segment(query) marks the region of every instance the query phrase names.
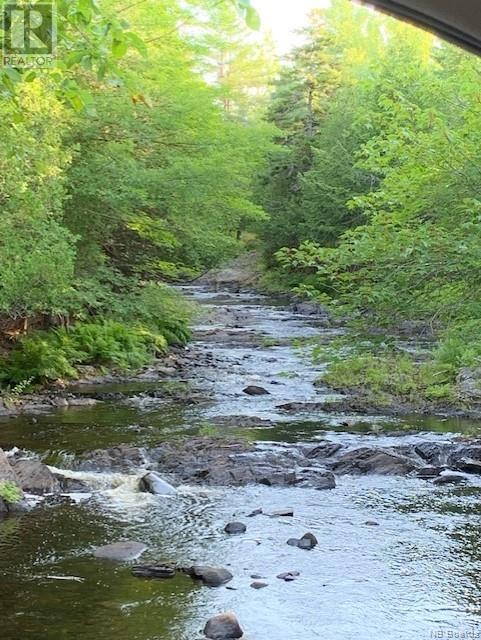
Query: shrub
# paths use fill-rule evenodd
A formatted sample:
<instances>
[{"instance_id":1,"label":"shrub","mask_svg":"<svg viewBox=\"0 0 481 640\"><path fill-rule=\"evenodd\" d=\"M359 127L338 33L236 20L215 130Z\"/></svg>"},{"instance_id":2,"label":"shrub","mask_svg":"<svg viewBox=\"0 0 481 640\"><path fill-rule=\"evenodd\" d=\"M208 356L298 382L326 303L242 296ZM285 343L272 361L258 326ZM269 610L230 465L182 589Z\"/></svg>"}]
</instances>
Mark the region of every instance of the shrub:
<instances>
[{"instance_id":1,"label":"shrub","mask_svg":"<svg viewBox=\"0 0 481 640\"><path fill-rule=\"evenodd\" d=\"M18 486L14 482L6 481L0 481L0 496L6 503L10 504L14 504L19 502L22 498L22 493Z\"/></svg>"}]
</instances>

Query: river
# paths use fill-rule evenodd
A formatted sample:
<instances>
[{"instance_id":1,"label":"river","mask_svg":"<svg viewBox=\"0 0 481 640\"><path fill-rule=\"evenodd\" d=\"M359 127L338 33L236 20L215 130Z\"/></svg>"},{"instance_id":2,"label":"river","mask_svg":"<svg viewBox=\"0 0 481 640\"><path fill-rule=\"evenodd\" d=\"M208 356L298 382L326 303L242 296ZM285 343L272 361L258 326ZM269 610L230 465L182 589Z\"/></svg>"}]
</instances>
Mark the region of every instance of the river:
<instances>
[{"instance_id":1,"label":"river","mask_svg":"<svg viewBox=\"0 0 481 640\"><path fill-rule=\"evenodd\" d=\"M46 498L24 516L0 521L0 639L9 640L198 640L207 618L225 610L235 611L249 640L401 640L481 637L481 481L474 475L467 485L436 486L416 476L338 476L336 489L325 491L296 487L224 487L181 486L176 497L161 497L137 492L133 475L89 474L93 493ZM300 316L274 301L252 294L213 292L206 288L186 287L183 291L210 310L210 315L199 321L191 349L203 356L189 378L174 381L202 399L191 405L142 393L172 382L143 381L110 384L94 390L112 394L112 399L98 405L6 419L0 423L0 448L17 446L39 455L56 468L86 451L126 443L149 447L182 434L193 435L224 430L272 446L281 443L315 442L324 438L353 447L433 441L446 442L463 433L475 433L480 425L472 421L419 417L348 416L329 412L285 412L278 406L287 402L318 402L336 397L313 384L323 366L313 366L301 339L321 334L327 340L338 331L311 317ZM131 566L94 559L92 547L124 539L139 540L149 546L142 560L186 565L198 562L227 566L235 577L228 587L210 589L181 574L170 580L144 580L131 576ZM286 539L311 531L320 543L309 552L286 545ZM289 506L294 508L293 518L245 517L258 506L271 511ZM227 536L223 530L226 521L241 519L249 528L243 536ZM264 386L270 394L251 397L241 392L248 385ZM288 583L275 577L283 571L300 571L299 579ZM262 577L269 586L259 591L250 587L254 573Z\"/></svg>"}]
</instances>

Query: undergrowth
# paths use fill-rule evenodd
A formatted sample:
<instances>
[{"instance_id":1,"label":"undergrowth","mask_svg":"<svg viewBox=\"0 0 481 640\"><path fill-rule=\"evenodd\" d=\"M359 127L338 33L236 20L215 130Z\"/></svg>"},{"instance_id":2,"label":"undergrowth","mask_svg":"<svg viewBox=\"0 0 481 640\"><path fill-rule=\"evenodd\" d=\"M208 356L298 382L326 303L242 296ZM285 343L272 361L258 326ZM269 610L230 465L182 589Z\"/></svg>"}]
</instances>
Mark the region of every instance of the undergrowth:
<instances>
[{"instance_id":1,"label":"undergrowth","mask_svg":"<svg viewBox=\"0 0 481 640\"><path fill-rule=\"evenodd\" d=\"M459 367L453 363L451 354L447 353L445 343L434 349L428 357L421 359L396 347L395 342L361 341L357 342L352 336L345 336L334 345L316 347L314 351L315 360L330 361L327 372L321 376L319 382L325 383L336 390L350 390L360 392L379 404L388 405L394 401L408 402L414 404L421 404L427 402L439 402L450 404L456 401L456 379Z\"/></svg>"},{"instance_id":2,"label":"undergrowth","mask_svg":"<svg viewBox=\"0 0 481 640\"><path fill-rule=\"evenodd\" d=\"M165 353L170 345L184 345L191 337L187 322L193 309L176 294L166 287L155 285L149 285L132 296L124 299L124 303L113 317L90 318L71 326L36 332L21 338L15 347L3 356L0 372L0 384L10 390L27 387L26 380L33 384L59 379L77 378L79 365L92 365L96 367L123 370L133 370L139 368Z\"/></svg>"}]
</instances>

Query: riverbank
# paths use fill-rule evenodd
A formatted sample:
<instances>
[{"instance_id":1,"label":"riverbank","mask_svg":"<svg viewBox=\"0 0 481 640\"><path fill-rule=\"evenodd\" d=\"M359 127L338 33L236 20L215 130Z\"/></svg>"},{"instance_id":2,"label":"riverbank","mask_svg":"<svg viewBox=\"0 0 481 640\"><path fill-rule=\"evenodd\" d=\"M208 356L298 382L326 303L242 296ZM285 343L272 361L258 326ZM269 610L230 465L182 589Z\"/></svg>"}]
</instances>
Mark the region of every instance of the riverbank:
<instances>
[{"instance_id":1,"label":"riverbank","mask_svg":"<svg viewBox=\"0 0 481 640\"><path fill-rule=\"evenodd\" d=\"M302 338L324 371L312 384L337 396L335 401L294 403L287 396L281 408L288 413L310 411L364 415L407 416L417 414L428 416L476 418L481 417L481 382L478 370L466 368L460 370L454 380L448 382L442 369L431 364L431 356L436 344L432 335L427 338L416 324L405 324L400 331L387 337L388 349L383 344L379 332L361 336L351 332L346 320L332 317L327 308L312 301L306 300L286 291L272 293L272 286L265 283L258 253L252 250L244 253L224 267L207 272L193 283L194 289L205 289L214 303L217 292L228 291L234 295L243 292L254 299L258 296L266 296L293 314L310 321L319 329ZM106 373L92 366L78 365L78 380L53 382L38 393L7 393L0 400L0 416L28 415L60 408L91 406L106 398L95 392L95 388L106 384L121 385L146 382L174 382L180 378L191 378L196 368L206 364L204 354L195 347L195 338L200 336L211 341L226 340L232 344L240 342L262 345L290 344L292 338L283 336L273 339L256 332L246 315L233 308L206 311L205 304L203 325L214 324L213 328L203 330L194 337L194 347L171 346L168 353L162 354L141 369L131 372L110 370ZM198 402L200 397L187 391L164 384L162 390L156 389L157 395L176 399L180 402ZM92 397L87 396L84 389L93 389ZM179 289L188 295L190 290L187 286ZM370 348L365 347L374 338Z\"/></svg>"}]
</instances>

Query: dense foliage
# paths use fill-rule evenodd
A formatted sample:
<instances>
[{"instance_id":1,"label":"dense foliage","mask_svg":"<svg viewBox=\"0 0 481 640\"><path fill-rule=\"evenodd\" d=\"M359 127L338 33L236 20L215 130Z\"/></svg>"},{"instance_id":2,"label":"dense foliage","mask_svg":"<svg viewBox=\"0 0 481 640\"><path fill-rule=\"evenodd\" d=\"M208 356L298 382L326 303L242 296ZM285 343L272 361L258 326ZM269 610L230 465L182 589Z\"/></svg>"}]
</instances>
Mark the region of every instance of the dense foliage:
<instances>
[{"instance_id":1,"label":"dense foliage","mask_svg":"<svg viewBox=\"0 0 481 640\"><path fill-rule=\"evenodd\" d=\"M253 179L262 165L272 137L272 126L262 122L252 103L253 68L271 55L267 46L246 46L252 28L258 28L258 16L248 0L226 0L213 6L208 0L120 3L114 0L58 2L58 62L52 70L1 69L0 78L0 204L3 212L0 240L0 339L4 354L0 380L3 385L73 376L78 364L137 367L170 344L183 344L188 338L188 309L163 283L192 277L239 250L239 237L245 225L266 215L252 199ZM236 28L243 37L233 39Z\"/></svg>"},{"instance_id":2,"label":"dense foliage","mask_svg":"<svg viewBox=\"0 0 481 640\"><path fill-rule=\"evenodd\" d=\"M481 61L437 40L422 31L352 5L346 0L336 0L330 9L314 17L305 45L294 52L291 64L284 73L272 101L271 116L282 132L280 149L270 156L270 166L260 190L262 202L272 216L266 241L269 261L276 257L281 268L302 291L327 302L365 325L396 327L406 321L419 321L442 339L436 358L443 364L441 378L454 380L461 366L479 367L481 350L480 254L481 204L479 198L481 115L480 84Z\"/></svg>"}]
</instances>

